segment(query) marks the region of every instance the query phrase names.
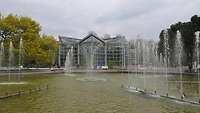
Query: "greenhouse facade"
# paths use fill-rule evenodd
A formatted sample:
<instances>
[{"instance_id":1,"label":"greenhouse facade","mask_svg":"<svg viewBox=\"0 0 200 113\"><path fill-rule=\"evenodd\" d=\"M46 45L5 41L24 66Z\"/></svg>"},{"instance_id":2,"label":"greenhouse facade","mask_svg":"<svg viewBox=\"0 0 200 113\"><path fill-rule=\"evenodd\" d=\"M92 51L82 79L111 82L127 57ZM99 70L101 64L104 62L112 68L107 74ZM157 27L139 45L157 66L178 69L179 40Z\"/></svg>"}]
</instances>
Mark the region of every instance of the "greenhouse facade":
<instances>
[{"instance_id":1,"label":"greenhouse facade","mask_svg":"<svg viewBox=\"0 0 200 113\"><path fill-rule=\"evenodd\" d=\"M70 56L70 65L75 68L83 68L98 69L102 69L102 67L116 68L120 69L124 69L127 67L128 59L127 53L128 47L128 43L125 37L120 35L110 38L112 37L106 38L100 38L95 34L90 32L87 36L82 39L67 37L59 36L59 52L58 63L60 67L64 67L65 65L67 55L69 58Z\"/></svg>"}]
</instances>

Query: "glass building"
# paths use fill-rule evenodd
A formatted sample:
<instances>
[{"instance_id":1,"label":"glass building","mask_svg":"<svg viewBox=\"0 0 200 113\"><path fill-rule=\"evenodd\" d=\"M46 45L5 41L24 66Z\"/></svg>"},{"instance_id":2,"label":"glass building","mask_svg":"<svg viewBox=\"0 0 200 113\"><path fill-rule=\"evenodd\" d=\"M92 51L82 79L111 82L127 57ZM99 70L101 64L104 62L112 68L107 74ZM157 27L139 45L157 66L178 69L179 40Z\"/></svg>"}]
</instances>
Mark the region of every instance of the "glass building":
<instances>
[{"instance_id":1,"label":"glass building","mask_svg":"<svg viewBox=\"0 0 200 113\"><path fill-rule=\"evenodd\" d=\"M110 38L100 38L94 33L89 33L87 36L82 39L67 37L59 36L59 60L58 62L60 67L64 67L67 54L70 50L70 57L71 66L77 68L85 68L96 69L100 69L104 66L108 66L110 68L125 69L127 66L128 60L127 51L128 47L128 43L125 37L120 35Z\"/></svg>"}]
</instances>

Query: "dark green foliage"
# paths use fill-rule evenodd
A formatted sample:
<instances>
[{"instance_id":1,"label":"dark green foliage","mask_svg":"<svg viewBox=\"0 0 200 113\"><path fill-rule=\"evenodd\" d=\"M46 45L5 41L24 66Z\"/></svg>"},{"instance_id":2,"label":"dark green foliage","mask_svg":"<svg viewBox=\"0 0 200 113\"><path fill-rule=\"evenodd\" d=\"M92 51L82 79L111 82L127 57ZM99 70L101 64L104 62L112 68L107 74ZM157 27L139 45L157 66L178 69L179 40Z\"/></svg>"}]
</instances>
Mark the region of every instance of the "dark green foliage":
<instances>
[{"instance_id":1,"label":"dark green foliage","mask_svg":"<svg viewBox=\"0 0 200 113\"><path fill-rule=\"evenodd\" d=\"M24 39L23 40L23 65L26 67L49 67L51 66L55 56L58 45L55 39L51 36L43 35L42 37L40 34L41 29L40 24L28 17L14 15L10 14L10 15L3 17L5 16L0 16L0 39L1 43L2 41L4 42L5 50L4 66L8 66L8 56L9 45L10 41L12 41L14 48L13 52L14 54L14 61L13 66L18 66L19 62L19 46L20 38Z\"/></svg>"},{"instance_id":2,"label":"dark green foliage","mask_svg":"<svg viewBox=\"0 0 200 113\"><path fill-rule=\"evenodd\" d=\"M182 41L184 52L183 64L186 66L188 66L191 71L192 67L192 63L194 62L195 58L194 56L195 52L195 41L196 41L195 37L195 33L196 31L200 31L200 17L196 15L195 15L191 17L191 21L187 22L179 22L170 26L170 28L168 30L168 40L170 51L169 50L170 54L169 59L170 59L170 63L173 67L174 58L173 60L175 54L176 54L174 49L175 45L176 37L176 31L179 30L181 32L182 36ZM163 54L164 56L163 37L163 29L160 34L160 39L158 47L158 54Z\"/></svg>"}]
</instances>

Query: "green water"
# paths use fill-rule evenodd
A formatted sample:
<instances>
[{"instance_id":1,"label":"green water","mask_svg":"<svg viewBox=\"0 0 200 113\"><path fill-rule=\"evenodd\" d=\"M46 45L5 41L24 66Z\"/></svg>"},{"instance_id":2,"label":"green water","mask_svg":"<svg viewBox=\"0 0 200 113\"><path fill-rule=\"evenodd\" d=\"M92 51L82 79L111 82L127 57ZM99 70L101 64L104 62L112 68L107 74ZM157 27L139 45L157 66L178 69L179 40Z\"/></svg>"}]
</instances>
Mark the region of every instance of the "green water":
<instances>
[{"instance_id":1,"label":"green water","mask_svg":"<svg viewBox=\"0 0 200 113\"><path fill-rule=\"evenodd\" d=\"M49 90L44 90L40 92L14 97L8 99L0 100L0 113L200 113L200 106L196 106L187 104L178 103L170 100L159 98L155 98L135 93L130 93L125 89L120 87L122 84L126 85L130 84L139 87L145 87L150 91L156 89L161 93L165 93L165 79L162 75L154 76L150 75L145 78L146 82L144 85L144 80L142 76L131 76L127 74L106 74L93 74L89 77L98 77L96 82L94 78L92 81L86 81L89 79L81 79L89 76L84 74L70 74L66 75L62 74L52 75L29 75L25 76L20 80L26 84L9 84L0 85L0 95L4 95L6 91L7 92L13 92L19 90L27 90L30 88L35 88L41 86L49 85ZM195 83L190 83L186 82L183 86L184 86L184 90L188 95L193 96L192 99L196 99L198 96L198 85ZM170 94L176 94L179 84L177 81L179 77L177 76L169 76L169 90ZM195 81L197 77L193 76L184 76L184 81ZM7 80L7 76L0 76L0 83ZM12 76L12 81L17 82L16 77Z\"/></svg>"}]
</instances>

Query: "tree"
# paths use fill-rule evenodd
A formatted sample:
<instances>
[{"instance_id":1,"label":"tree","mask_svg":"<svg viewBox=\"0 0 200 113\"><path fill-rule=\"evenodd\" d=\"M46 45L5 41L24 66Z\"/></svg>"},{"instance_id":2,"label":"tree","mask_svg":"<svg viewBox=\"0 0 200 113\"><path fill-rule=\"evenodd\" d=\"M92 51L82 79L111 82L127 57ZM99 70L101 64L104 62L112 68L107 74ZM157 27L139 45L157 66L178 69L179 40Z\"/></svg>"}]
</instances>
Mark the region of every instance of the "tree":
<instances>
[{"instance_id":1,"label":"tree","mask_svg":"<svg viewBox=\"0 0 200 113\"><path fill-rule=\"evenodd\" d=\"M188 66L190 71L191 71L193 62L194 61L193 57L195 48L195 32L194 28L195 29L191 22L186 22L188 23L183 23L181 29L180 27L180 31L182 35L183 48L185 53L186 53L186 57L185 60L186 60L184 64Z\"/></svg>"},{"instance_id":2,"label":"tree","mask_svg":"<svg viewBox=\"0 0 200 113\"><path fill-rule=\"evenodd\" d=\"M42 36L42 37L40 41L40 47L42 51L39 55L39 59L42 59L40 60L42 61L38 60L38 64L39 62L40 64L41 65L45 64L45 67L49 67L53 65L55 65L55 59L58 47L58 44L52 36L49 36L46 35ZM43 60L44 59L46 60Z\"/></svg>"},{"instance_id":3,"label":"tree","mask_svg":"<svg viewBox=\"0 0 200 113\"><path fill-rule=\"evenodd\" d=\"M181 40L183 45L184 52L183 65L188 66L190 71L192 70L192 65L195 59L194 60L195 48L195 41L196 41L195 37L195 33L196 31L200 31L200 17L199 17L196 15L195 15L191 17L191 21L187 22L179 22L170 26L170 28L168 30L169 38L168 36L170 50L170 54L171 58L170 57L170 62L174 62L173 59L174 55L176 54L174 50L176 38L176 31L179 30L181 32L182 38ZM162 53L163 55L163 29L160 34L160 39L158 47L158 53Z\"/></svg>"},{"instance_id":4,"label":"tree","mask_svg":"<svg viewBox=\"0 0 200 113\"><path fill-rule=\"evenodd\" d=\"M57 48L57 43L55 39L51 36L47 36L47 35L40 36L41 27L40 26L37 22L28 17L14 15L10 14L10 15L4 17L2 16L0 20L0 34L1 42L4 42L5 54L4 66L7 66L9 54L8 53L10 40L11 41L13 42L14 51L13 49L14 57L14 64L16 67L19 63L19 45L21 37L23 40L23 60L24 66L29 67L34 67L38 66L42 67L49 66L50 64L50 59L52 62L53 56L48 54L52 53L50 54L56 54L54 53ZM46 46L49 45L51 46Z\"/></svg>"},{"instance_id":5,"label":"tree","mask_svg":"<svg viewBox=\"0 0 200 113\"><path fill-rule=\"evenodd\" d=\"M164 62L160 60L163 60L161 59L161 55L164 56L164 30L162 30L159 36L159 40L160 39L158 43L158 51L157 49L158 53L157 51L159 58L159 60L162 62Z\"/></svg>"}]
</instances>

